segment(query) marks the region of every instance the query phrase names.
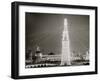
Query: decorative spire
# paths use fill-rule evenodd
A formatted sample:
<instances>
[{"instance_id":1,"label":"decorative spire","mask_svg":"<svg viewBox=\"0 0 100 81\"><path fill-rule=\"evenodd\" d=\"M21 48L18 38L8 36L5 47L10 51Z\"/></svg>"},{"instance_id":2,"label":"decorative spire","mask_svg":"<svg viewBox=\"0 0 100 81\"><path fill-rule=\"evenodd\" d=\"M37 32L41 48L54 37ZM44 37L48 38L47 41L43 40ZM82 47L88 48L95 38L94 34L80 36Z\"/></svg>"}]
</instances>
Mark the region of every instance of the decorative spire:
<instances>
[{"instance_id":1,"label":"decorative spire","mask_svg":"<svg viewBox=\"0 0 100 81\"><path fill-rule=\"evenodd\" d=\"M37 46L36 51L36 53L40 53L41 51L39 46Z\"/></svg>"},{"instance_id":2,"label":"decorative spire","mask_svg":"<svg viewBox=\"0 0 100 81\"><path fill-rule=\"evenodd\" d=\"M40 47L38 46L37 45L37 50L35 51L40 51Z\"/></svg>"}]
</instances>

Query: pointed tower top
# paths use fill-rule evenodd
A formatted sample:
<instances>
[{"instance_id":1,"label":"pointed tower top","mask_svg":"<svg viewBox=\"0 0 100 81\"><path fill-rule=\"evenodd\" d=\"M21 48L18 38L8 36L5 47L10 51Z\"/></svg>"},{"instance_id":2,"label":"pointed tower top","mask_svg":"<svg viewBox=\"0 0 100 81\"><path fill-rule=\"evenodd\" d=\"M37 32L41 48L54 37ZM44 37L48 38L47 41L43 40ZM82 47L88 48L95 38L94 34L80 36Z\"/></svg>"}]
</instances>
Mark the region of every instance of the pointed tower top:
<instances>
[{"instance_id":1,"label":"pointed tower top","mask_svg":"<svg viewBox=\"0 0 100 81\"><path fill-rule=\"evenodd\" d=\"M66 17L65 19L64 17L64 25L65 25L69 24L66 22L68 22Z\"/></svg>"},{"instance_id":2,"label":"pointed tower top","mask_svg":"<svg viewBox=\"0 0 100 81\"><path fill-rule=\"evenodd\" d=\"M68 31L68 22L67 18L64 18L64 31Z\"/></svg>"}]
</instances>

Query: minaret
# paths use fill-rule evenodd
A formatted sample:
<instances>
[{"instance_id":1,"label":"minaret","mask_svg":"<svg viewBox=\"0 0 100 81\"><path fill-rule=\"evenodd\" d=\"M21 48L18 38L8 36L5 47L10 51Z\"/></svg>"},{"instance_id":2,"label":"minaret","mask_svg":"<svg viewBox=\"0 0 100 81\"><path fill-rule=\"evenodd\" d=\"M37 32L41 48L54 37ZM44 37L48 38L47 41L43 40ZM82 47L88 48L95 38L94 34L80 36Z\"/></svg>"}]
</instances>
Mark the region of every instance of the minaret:
<instances>
[{"instance_id":1,"label":"minaret","mask_svg":"<svg viewBox=\"0 0 100 81\"><path fill-rule=\"evenodd\" d=\"M68 27L68 23L66 17L64 20L64 29L62 35L62 51L61 55L62 53L61 58L61 65L71 65L71 59L70 55L71 57L70 50L70 45L69 38Z\"/></svg>"}]
</instances>

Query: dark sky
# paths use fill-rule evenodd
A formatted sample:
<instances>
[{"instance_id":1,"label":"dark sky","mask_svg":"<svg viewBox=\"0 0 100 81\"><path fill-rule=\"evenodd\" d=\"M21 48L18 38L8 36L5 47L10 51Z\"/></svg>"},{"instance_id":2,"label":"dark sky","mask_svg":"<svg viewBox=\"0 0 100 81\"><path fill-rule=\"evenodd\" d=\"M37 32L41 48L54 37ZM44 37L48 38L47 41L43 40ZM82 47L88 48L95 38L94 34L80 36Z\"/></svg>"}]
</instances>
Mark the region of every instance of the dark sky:
<instances>
[{"instance_id":1,"label":"dark sky","mask_svg":"<svg viewBox=\"0 0 100 81\"><path fill-rule=\"evenodd\" d=\"M68 20L68 26L70 42L71 51L77 51L84 52L88 50L89 46L89 16L79 15L60 14L55 14L33 13L26 13L26 50L30 49L33 50L34 53L36 49L37 44L39 46L40 46L41 51L45 54L52 52L54 52L56 54L61 54L61 49L62 43L61 38L62 40L62 33L64 26L64 18L67 18Z\"/></svg>"}]
</instances>

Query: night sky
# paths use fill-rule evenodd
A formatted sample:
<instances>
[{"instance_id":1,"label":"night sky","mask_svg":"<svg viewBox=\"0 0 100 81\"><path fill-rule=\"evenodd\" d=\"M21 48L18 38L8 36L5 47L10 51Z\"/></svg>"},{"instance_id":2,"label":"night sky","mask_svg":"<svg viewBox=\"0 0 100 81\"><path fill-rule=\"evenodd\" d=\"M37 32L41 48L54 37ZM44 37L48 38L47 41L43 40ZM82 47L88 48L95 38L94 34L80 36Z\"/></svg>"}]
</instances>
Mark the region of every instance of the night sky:
<instances>
[{"instance_id":1,"label":"night sky","mask_svg":"<svg viewBox=\"0 0 100 81\"><path fill-rule=\"evenodd\" d=\"M55 53L56 54L61 54L62 38L62 33L64 26L64 18L67 18L68 22L69 37L70 41L71 52L75 51L79 52L83 52L88 51L89 47L89 16L85 15L86 16L82 15L78 15L64 14L54 14L38 13L26 13L26 42L25 41L26 47L26 51L31 49L33 52L34 53L36 49L37 46L39 46L41 50L44 53L42 54L47 54L51 52Z\"/></svg>"}]
</instances>

